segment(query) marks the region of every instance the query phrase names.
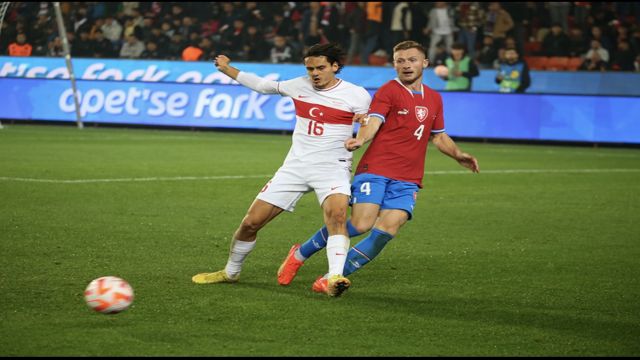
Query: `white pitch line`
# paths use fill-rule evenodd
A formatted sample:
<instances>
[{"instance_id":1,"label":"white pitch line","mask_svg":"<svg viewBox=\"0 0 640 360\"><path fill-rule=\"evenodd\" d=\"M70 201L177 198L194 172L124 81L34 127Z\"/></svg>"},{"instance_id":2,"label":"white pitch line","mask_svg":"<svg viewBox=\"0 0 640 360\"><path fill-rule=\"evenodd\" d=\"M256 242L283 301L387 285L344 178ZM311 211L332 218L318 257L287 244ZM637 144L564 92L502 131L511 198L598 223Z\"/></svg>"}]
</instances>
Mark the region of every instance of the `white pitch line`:
<instances>
[{"instance_id":1,"label":"white pitch line","mask_svg":"<svg viewBox=\"0 0 640 360\"><path fill-rule=\"evenodd\" d=\"M235 179L258 178L266 178L273 175L240 175L238 176L202 176L198 177L194 176L164 177L154 177L132 178L119 178L97 179L83 179L69 180L49 179L27 178L0 177L0 180L7 181L31 182L52 183L62 183L66 184L71 183L98 183L121 182L140 182L163 181L174 181L197 180L216 180Z\"/></svg>"},{"instance_id":2,"label":"white pitch line","mask_svg":"<svg viewBox=\"0 0 640 360\"><path fill-rule=\"evenodd\" d=\"M32 182L70 184L93 183L130 182L176 181L209 180L243 179L256 178L267 178L273 176L273 174L263 175L248 175L226 176L189 176L167 177L118 178L96 179L77 179L73 180L55 179L26 178L16 177L0 177L0 181ZM640 172L640 169L635 169L613 168L611 169L513 169L491 170L481 170L480 174L533 174L556 173L631 173ZM443 170L439 171L429 171L425 172L426 176L433 175L444 175L473 174L468 170Z\"/></svg>"}]
</instances>

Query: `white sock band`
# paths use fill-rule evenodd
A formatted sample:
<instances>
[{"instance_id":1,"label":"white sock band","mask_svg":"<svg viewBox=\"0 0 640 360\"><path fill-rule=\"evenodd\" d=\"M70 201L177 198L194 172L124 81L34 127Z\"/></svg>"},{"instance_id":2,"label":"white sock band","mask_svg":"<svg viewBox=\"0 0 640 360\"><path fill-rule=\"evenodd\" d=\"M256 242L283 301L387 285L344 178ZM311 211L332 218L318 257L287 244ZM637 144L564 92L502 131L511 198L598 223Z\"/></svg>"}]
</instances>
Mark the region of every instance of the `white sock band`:
<instances>
[{"instance_id":1,"label":"white sock band","mask_svg":"<svg viewBox=\"0 0 640 360\"><path fill-rule=\"evenodd\" d=\"M350 243L349 237L342 235L333 235L328 237L326 247L329 266L329 275L342 275Z\"/></svg>"},{"instance_id":2,"label":"white sock band","mask_svg":"<svg viewBox=\"0 0 640 360\"><path fill-rule=\"evenodd\" d=\"M256 244L256 241L249 242L236 240L234 239L232 242L229 256L225 271L229 277L236 277L241 271L242 266L244 261L247 256L254 248Z\"/></svg>"}]
</instances>

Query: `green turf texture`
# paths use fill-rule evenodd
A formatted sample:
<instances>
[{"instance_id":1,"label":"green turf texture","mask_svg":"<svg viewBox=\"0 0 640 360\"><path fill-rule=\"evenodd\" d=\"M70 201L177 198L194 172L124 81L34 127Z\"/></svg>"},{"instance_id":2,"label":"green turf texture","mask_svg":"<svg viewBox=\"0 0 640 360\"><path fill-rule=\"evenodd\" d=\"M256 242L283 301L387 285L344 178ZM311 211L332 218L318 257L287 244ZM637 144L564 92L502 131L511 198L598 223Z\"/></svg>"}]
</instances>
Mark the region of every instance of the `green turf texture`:
<instances>
[{"instance_id":1,"label":"green turf texture","mask_svg":"<svg viewBox=\"0 0 640 360\"><path fill-rule=\"evenodd\" d=\"M352 287L341 298L330 298L310 291L313 280L328 268L325 251L309 259L289 288L277 285L276 271L292 243L304 241L322 225L321 211L313 194L304 195L293 214L282 214L260 232L257 247L248 257L238 284L194 285L190 277L196 273L221 269L227 260L230 238L258 191L281 164L290 146L290 135L110 128L84 128L5 124L0 138L0 355L141 356L252 356L441 356L575 356L640 355L640 149L463 143L459 146L479 159L481 174L445 172L464 169L430 145L423 188L418 197L414 218L371 264L351 275ZM111 316L93 312L84 303L83 290L92 279L108 275L123 277L135 288L135 303L125 312ZM61 180L119 179L123 181L70 183L25 181L17 178ZM215 176L249 176L221 179Z\"/></svg>"}]
</instances>

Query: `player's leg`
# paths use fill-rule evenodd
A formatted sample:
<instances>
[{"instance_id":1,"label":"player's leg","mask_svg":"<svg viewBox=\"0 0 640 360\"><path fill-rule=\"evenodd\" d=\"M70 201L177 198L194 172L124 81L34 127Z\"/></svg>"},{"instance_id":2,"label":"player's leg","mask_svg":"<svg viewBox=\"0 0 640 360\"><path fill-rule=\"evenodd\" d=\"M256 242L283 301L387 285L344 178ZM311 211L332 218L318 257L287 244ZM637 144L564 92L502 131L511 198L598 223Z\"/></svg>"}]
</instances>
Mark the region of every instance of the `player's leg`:
<instances>
[{"instance_id":1,"label":"player's leg","mask_svg":"<svg viewBox=\"0 0 640 360\"><path fill-rule=\"evenodd\" d=\"M283 211L293 211L296 203L304 193L311 190L298 175L296 170L282 167L264 187L253 202L239 226L234 233L231 243L227 264L223 270L213 273L203 273L195 275L192 279L195 283L203 284L223 282L237 282L243 264L249 253L254 249L258 231Z\"/></svg>"},{"instance_id":2,"label":"player's leg","mask_svg":"<svg viewBox=\"0 0 640 360\"><path fill-rule=\"evenodd\" d=\"M347 230L349 237L354 237L365 233L371 229L377 218L379 208L384 196L386 182L383 177L367 174L360 174L355 176L351 188L351 192L352 214L351 219L347 221ZM318 251L326 247L326 240L328 236L328 232L326 226L314 233L314 235L301 245L295 255L297 260L303 261L310 257Z\"/></svg>"},{"instance_id":3,"label":"player's leg","mask_svg":"<svg viewBox=\"0 0 640 360\"><path fill-rule=\"evenodd\" d=\"M379 176L367 174L359 174L354 177L353 182L350 187L351 191L352 215L351 219L347 221L347 231L349 238L357 236L370 230L377 218L379 208L384 196L387 179ZM310 257L320 250L326 247L329 235L326 225L319 230L304 243L302 245L294 244L278 270L278 281L280 285L289 285L306 259Z\"/></svg>"},{"instance_id":4,"label":"player's leg","mask_svg":"<svg viewBox=\"0 0 640 360\"><path fill-rule=\"evenodd\" d=\"M349 203L349 199L348 195L342 194L331 194L324 200L322 204L324 220L328 234L326 247L328 263L327 292L328 296L339 296L350 287L350 281L342 275L350 243L346 225L347 219L347 208Z\"/></svg>"},{"instance_id":5,"label":"player's leg","mask_svg":"<svg viewBox=\"0 0 640 360\"><path fill-rule=\"evenodd\" d=\"M227 282L235 282L238 280L244 261L256 245L256 239L258 231L284 210L260 199L255 199L251 205L241 223L234 233L231 243L227 263L224 269L217 272L209 273L201 273L196 275L192 278L193 282L200 284Z\"/></svg>"},{"instance_id":6,"label":"player's leg","mask_svg":"<svg viewBox=\"0 0 640 360\"><path fill-rule=\"evenodd\" d=\"M416 184L394 180L390 180L387 186L378 219L376 223L368 236L352 247L348 255L344 271L346 277L361 268L375 258L406 222L412 218L413 211L417 197L417 193L419 189Z\"/></svg>"},{"instance_id":7,"label":"player's leg","mask_svg":"<svg viewBox=\"0 0 640 360\"><path fill-rule=\"evenodd\" d=\"M349 252L343 273L347 276L360 269L380 254L380 253L387 244L397 233L401 226L405 224L409 218L408 213L403 210L381 210L378 220L368 236L352 247Z\"/></svg>"}]
</instances>

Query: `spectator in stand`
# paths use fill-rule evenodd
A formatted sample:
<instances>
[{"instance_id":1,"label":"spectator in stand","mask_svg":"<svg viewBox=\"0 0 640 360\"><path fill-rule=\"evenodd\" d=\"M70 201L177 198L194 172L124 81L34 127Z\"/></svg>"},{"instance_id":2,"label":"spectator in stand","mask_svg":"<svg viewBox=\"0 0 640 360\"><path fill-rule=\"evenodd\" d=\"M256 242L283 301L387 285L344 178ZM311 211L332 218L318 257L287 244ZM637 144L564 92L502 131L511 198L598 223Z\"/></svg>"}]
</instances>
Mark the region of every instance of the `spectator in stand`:
<instances>
[{"instance_id":1,"label":"spectator in stand","mask_svg":"<svg viewBox=\"0 0 640 360\"><path fill-rule=\"evenodd\" d=\"M139 58L145 49L144 44L139 40L135 34L131 34L126 40L122 47L120 51L120 58L127 58L132 59Z\"/></svg>"},{"instance_id":2,"label":"spectator in stand","mask_svg":"<svg viewBox=\"0 0 640 360\"><path fill-rule=\"evenodd\" d=\"M61 57L65 55L61 39L58 35L55 38L48 43L48 47L47 56L56 57Z\"/></svg>"},{"instance_id":3,"label":"spectator in stand","mask_svg":"<svg viewBox=\"0 0 640 360\"><path fill-rule=\"evenodd\" d=\"M475 59L476 44L476 40L485 15L483 10L478 2L460 2L456 9L457 20L459 28L458 37L457 41L465 45L467 50L467 54L473 59Z\"/></svg>"},{"instance_id":4,"label":"spectator in stand","mask_svg":"<svg viewBox=\"0 0 640 360\"><path fill-rule=\"evenodd\" d=\"M94 53L93 56L99 58L112 58L116 56L114 50L113 45L109 40L105 38L103 32L99 29L95 29L95 38L92 40Z\"/></svg>"},{"instance_id":5,"label":"spectator in stand","mask_svg":"<svg viewBox=\"0 0 640 360\"><path fill-rule=\"evenodd\" d=\"M104 24L101 28L105 38L110 41L111 41L113 45L119 47L121 41L121 37L123 29L119 22L112 16L108 15L105 19Z\"/></svg>"},{"instance_id":6,"label":"spectator in stand","mask_svg":"<svg viewBox=\"0 0 640 360\"><path fill-rule=\"evenodd\" d=\"M274 44L270 51L270 58L272 63L290 63L295 62L293 50L291 46L287 42L286 38L282 36L276 36L274 40Z\"/></svg>"},{"instance_id":7,"label":"spectator in stand","mask_svg":"<svg viewBox=\"0 0 640 360\"><path fill-rule=\"evenodd\" d=\"M308 7L304 13L301 25L302 25L301 39L300 40L305 49L315 44L321 43L325 43L326 39L322 37L321 24L323 12L320 2L310 2Z\"/></svg>"},{"instance_id":8,"label":"spectator in stand","mask_svg":"<svg viewBox=\"0 0 640 360\"><path fill-rule=\"evenodd\" d=\"M349 46L347 54L346 64L352 64L354 58L364 49L364 43L362 37L366 31L366 2L357 2L357 5L348 13L346 15L345 25L349 30L350 35Z\"/></svg>"},{"instance_id":9,"label":"spectator in stand","mask_svg":"<svg viewBox=\"0 0 640 360\"><path fill-rule=\"evenodd\" d=\"M609 57L609 52L601 46L600 42L595 39L591 41L591 47L585 55L585 59L580 68L581 70L594 71L606 71L608 67Z\"/></svg>"},{"instance_id":10,"label":"spectator in stand","mask_svg":"<svg viewBox=\"0 0 640 360\"><path fill-rule=\"evenodd\" d=\"M526 2L504 2L503 5L504 10L509 13L514 23L514 25L510 32L515 39L517 48L519 54L524 54L524 45L527 40L526 36L529 30L529 26L532 15L529 7ZM504 47L510 47L506 43Z\"/></svg>"},{"instance_id":11,"label":"spectator in stand","mask_svg":"<svg viewBox=\"0 0 640 360\"><path fill-rule=\"evenodd\" d=\"M434 59L430 59L429 63L431 67L435 67L439 65L445 65L445 63L449 55L447 52L445 44L442 41L437 45L435 57Z\"/></svg>"},{"instance_id":12,"label":"spectator in stand","mask_svg":"<svg viewBox=\"0 0 640 360\"><path fill-rule=\"evenodd\" d=\"M519 55L516 48L506 48L504 51L505 61L501 63L496 76L495 81L500 86L499 91L506 93L524 93L530 85L531 81L528 66L526 62L519 60Z\"/></svg>"},{"instance_id":13,"label":"spectator in stand","mask_svg":"<svg viewBox=\"0 0 640 360\"><path fill-rule=\"evenodd\" d=\"M434 8L430 11L428 23L426 30L426 34L430 35L430 44L428 54L428 58L434 58L437 45L440 41L444 41L447 51L450 51L453 43L453 38L455 29L455 17L452 9L449 8L448 3L444 2L435 2Z\"/></svg>"},{"instance_id":14,"label":"spectator in stand","mask_svg":"<svg viewBox=\"0 0 640 360\"><path fill-rule=\"evenodd\" d=\"M51 30L53 30L52 23L50 18L46 11L38 16L37 21L31 26L30 39L32 44L34 56L44 56L46 53L47 44L47 40Z\"/></svg>"},{"instance_id":15,"label":"spectator in stand","mask_svg":"<svg viewBox=\"0 0 640 360\"><path fill-rule=\"evenodd\" d=\"M445 60L445 64L448 69L448 76L441 77L446 81L446 85L445 89L448 91L470 91L472 86L472 78L479 75L478 69L473 60L465 54L466 48L462 43L453 43L451 51L451 56Z\"/></svg>"},{"instance_id":16,"label":"spectator in stand","mask_svg":"<svg viewBox=\"0 0 640 360\"><path fill-rule=\"evenodd\" d=\"M576 27L582 28L586 24L586 20L591 10L591 2L574 2L574 19Z\"/></svg>"},{"instance_id":17,"label":"spectator in stand","mask_svg":"<svg viewBox=\"0 0 640 360\"><path fill-rule=\"evenodd\" d=\"M568 33L569 31L568 21L571 4L570 2L551 1L547 3L549 9L551 21L554 24L560 24L561 28L564 33Z\"/></svg>"},{"instance_id":18,"label":"spectator in stand","mask_svg":"<svg viewBox=\"0 0 640 360\"><path fill-rule=\"evenodd\" d=\"M162 33L167 37L167 38L169 42L175 33L175 30L172 25L173 24L169 21L163 21L161 28ZM160 42L157 43L160 44Z\"/></svg>"},{"instance_id":19,"label":"spectator in stand","mask_svg":"<svg viewBox=\"0 0 640 360\"><path fill-rule=\"evenodd\" d=\"M182 60L185 61L198 61L202 60L203 52L195 43L192 43L192 44L186 47L182 52Z\"/></svg>"},{"instance_id":20,"label":"spectator in stand","mask_svg":"<svg viewBox=\"0 0 640 360\"><path fill-rule=\"evenodd\" d=\"M549 56L553 56L562 57L569 56L569 40L568 36L564 33L562 28L559 23L554 23L551 28L551 31L546 35L542 44L542 51L544 55Z\"/></svg>"},{"instance_id":21,"label":"spectator in stand","mask_svg":"<svg viewBox=\"0 0 640 360\"><path fill-rule=\"evenodd\" d=\"M340 30L340 16L338 8L336 2L325 2L325 5L320 9L322 9L321 13L320 26L319 28L321 36L323 36L326 42L332 42L341 43L343 42L341 37Z\"/></svg>"},{"instance_id":22,"label":"spectator in stand","mask_svg":"<svg viewBox=\"0 0 640 360\"><path fill-rule=\"evenodd\" d=\"M277 35L288 37L293 31L293 26L289 18L285 18L283 14L279 12L275 12L273 15L273 20L271 24L267 26L265 36L265 40L272 43L274 39Z\"/></svg>"},{"instance_id":23,"label":"spectator in stand","mask_svg":"<svg viewBox=\"0 0 640 360\"><path fill-rule=\"evenodd\" d=\"M380 47L380 33L382 32L383 20L383 11L382 2L366 2L366 31L364 39L364 48L361 54L361 64L369 64L369 56Z\"/></svg>"},{"instance_id":24,"label":"spectator in stand","mask_svg":"<svg viewBox=\"0 0 640 360\"><path fill-rule=\"evenodd\" d=\"M488 7L483 28L485 35L492 35L494 43L497 48L504 46L504 39L506 35L513 27L514 23L509 13L504 10L499 2L491 2Z\"/></svg>"},{"instance_id":25,"label":"spectator in stand","mask_svg":"<svg viewBox=\"0 0 640 360\"><path fill-rule=\"evenodd\" d=\"M497 50L497 57L494 61L492 65L492 68L497 70L500 68L501 64L506 63L506 58L505 53L506 55L506 50L503 46L501 48Z\"/></svg>"},{"instance_id":26,"label":"spectator in stand","mask_svg":"<svg viewBox=\"0 0 640 360\"><path fill-rule=\"evenodd\" d=\"M638 54L635 59L634 64L634 71L636 72L640 72L640 54Z\"/></svg>"},{"instance_id":27,"label":"spectator in stand","mask_svg":"<svg viewBox=\"0 0 640 360\"><path fill-rule=\"evenodd\" d=\"M494 62L498 57L498 52L497 48L494 43L493 37L489 35L485 35L483 38L483 43L481 48L477 54L476 59L478 63L481 68L486 69L493 68Z\"/></svg>"},{"instance_id":28,"label":"spectator in stand","mask_svg":"<svg viewBox=\"0 0 640 360\"><path fill-rule=\"evenodd\" d=\"M246 61L259 62L266 60L269 56L269 50L267 46L267 43L264 39L264 37L255 24L250 24L247 28L246 36L243 41L244 47L244 53L245 57L240 60Z\"/></svg>"},{"instance_id":29,"label":"spectator in stand","mask_svg":"<svg viewBox=\"0 0 640 360\"><path fill-rule=\"evenodd\" d=\"M90 24L89 23L87 15L87 7L83 5L76 9L75 16L75 20L73 23L73 32L78 34L82 27L82 29L84 29L89 28L89 29L86 30L90 30Z\"/></svg>"},{"instance_id":30,"label":"spectator in stand","mask_svg":"<svg viewBox=\"0 0 640 360\"><path fill-rule=\"evenodd\" d=\"M598 53L598 54L600 58L601 59L608 64L610 60L610 54L608 50L603 47L599 41L594 39L590 43L591 47L590 48L585 55L586 59L591 57L591 53Z\"/></svg>"},{"instance_id":31,"label":"spectator in stand","mask_svg":"<svg viewBox=\"0 0 640 360\"><path fill-rule=\"evenodd\" d=\"M18 33L16 37L16 42L10 44L8 48L8 52L9 56L15 56L26 57L31 56L32 52L32 45L27 42L27 38L25 33Z\"/></svg>"},{"instance_id":32,"label":"spectator in stand","mask_svg":"<svg viewBox=\"0 0 640 360\"><path fill-rule=\"evenodd\" d=\"M83 27L80 31L80 36L78 40L74 45L71 50L71 55L75 57L88 58L93 57L94 52L93 43L90 39L89 34L89 29Z\"/></svg>"},{"instance_id":33,"label":"spectator in stand","mask_svg":"<svg viewBox=\"0 0 640 360\"><path fill-rule=\"evenodd\" d=\"M167 58L170 60L176 60L181 59L181 55L184 48L188 45L179 33L174 33L167 48Z\"/></svg>"},{"instance_id":34,"label":"spectator in stand","mask_svg":"<svg viewBox=\"0 0 640 360\"><path fill-rule=\"evenodd\" d=\"M391 12L390 27L390 36L391 40L386 50L388 54L393 54L393 46L403 41L408 40L412 30L412 12L408 2L397 2L393 7Z\"/></svg>"},{"instance_id":35,"label":"spectator in stand","mask_svg":"<svg viewBox=\"0 0 640 360\"><path fill-rule=\"evenodd\" d=\"M588 49L587 43L584 37L581 29L577 27L571 29L568 37L569 41L568 44L568 48L569 56L573 57L582 56Z\"/></svg>"},{"instance_id":36,"label":"spectator in stand","mask_svg":"<svg viewBox=\"0 0 640 360\"><path fill-rule=\"evenodd\" d=\"M244 20L246 24L250 24L254 25L259 28L262 28L266 20L262 10L258 6L258 2L244 2L245 7L240 13L240 15Z\"/></svg>"},{"instance_id":37,"label":"spectator in stand","mask_svg":"<svg viewBox=\"0 0 640 360\"><path fill-rule=\"evenodd\" d=\"M243 40L246 36L245 22L240 16L233 21L232 27L228 28L221 34L220 44L220 48L233 58L241 58L245 57L244 52L244 48L239 44L242 44Z\"/></svg>"},{"instance_id":38,"label":"spectator in stand","mask_svg":"<svg viewBox=\"0 0 640 360\"><path fill-rule=\"evenodd\" d=\"M165 35L161 28L155 27L151 28L151 32L150 36L148 40L155 42L158 48L161 49L165 49L167 48L170 41L169 37Z\"/></svg>"},{"instance_id":39,"label":"spectator in stand","mask_svg":"<svg viewBox=\"0 0 640 360\"><path fill-rule=\"evenodd\" d=\"M611 69L617 71L634 71L634 65L635 55L631 49L629 43L626 41L620 41L616 50L613 55L613 61L612 59Z\"/></svg>"},{"instance_id":40,"label":"spectator in stand","mask_svg":"<svg viewBox=\"0 0 640 360\"><path fill-rule=\"evenodd\" d=\"M140 57L140 59L162 59L164 56L164 54L160 52L156 43L152 38L151 40L147 41L145 45L145 49L142 53Z\"/></svg>"},{"instance_id":41,"label":"spectator in stand","mask_svg":"<svg viewBox=\"0 0 640 360\"><path fill-rule=\"evenodd\" d=\"M216 50L213 43L210 38L206 37L202 37L199 42L198 46L202 51L203 52L202 56L202 60L208 61L214 59L216 55Z\"/></svg>"},{"instance_id":42,"label":"spectator in stand","mask_svg":"<svg viewBox=\"0 0 640 360\"><path fill-rule=\"evenodd\" d=\"M222 38L222 34L226 32L228 29L232 28L234 20L239 17L238 11L235 7L233 2L222 2L222 12L219 17L220 21L220 26L218 32Z\"/></svg>"},{"instance_id":43,"label":"spectator in stand","mask_svg":"<svg viewBox=\"0 0 640 360\"><path fill-rule=\"evenodd\" d=\"M601 27L597 26L593 26L591 29L591 35L590 40L596 40L600 43L601 47L605 48L608 52L611 52L613 46L609 38L606 34L604 34Z\"/></svg>"}]
</instances>

